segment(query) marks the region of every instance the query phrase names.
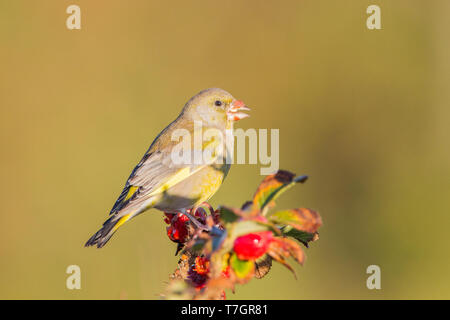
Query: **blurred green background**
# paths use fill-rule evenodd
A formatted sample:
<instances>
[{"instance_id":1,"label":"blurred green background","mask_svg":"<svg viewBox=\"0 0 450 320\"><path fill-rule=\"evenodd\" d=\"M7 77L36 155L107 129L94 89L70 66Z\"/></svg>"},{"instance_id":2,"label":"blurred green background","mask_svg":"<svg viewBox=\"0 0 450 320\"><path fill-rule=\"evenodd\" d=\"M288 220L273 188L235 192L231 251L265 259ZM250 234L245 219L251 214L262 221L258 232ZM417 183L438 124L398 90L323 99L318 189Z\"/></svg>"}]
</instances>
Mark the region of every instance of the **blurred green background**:
<instances>
[{"instance_id":1,"label":"blurred green background","mask_svg":"<svg viewBox=\"0 0 450 320\"><path fill-rule=\"evenodd\" d=\"M301 174L310 174L310 181L287 192L278 203L279 208L306 206L320 211L324 221L320 240L312 244L304 267L297 267L297 282L286 268L276 264L268 277L237 288L229 299L311 299L450 298L450 265L448 230L450 219L450 82L449 1L378 0L314 1L203 0L187 1L20 1L0 0L0 127L1 133L0 298L79 299L157 299L176 265L175 245L167 239L162 214L154 209L125 225L102 250L82 247L87 239L101 226L130 173L156 135L177 115L187 99L202 89L215 86L229 91L252 108L251 117L237 124L241 128L280 128L280 167ZM262 178L257 165L235 165L219 192L213 198L211 203L238 206L250 197ZM382 31L366 29L366 7L372 3L381 6ZM81 266L82 290L66 290L66 267L72 264ZM71 3L81 6L82 30L66 29L66 9ZM381 290L366 289L366 268L373 263L381 267Z\"/></svg>"}]
</instances>

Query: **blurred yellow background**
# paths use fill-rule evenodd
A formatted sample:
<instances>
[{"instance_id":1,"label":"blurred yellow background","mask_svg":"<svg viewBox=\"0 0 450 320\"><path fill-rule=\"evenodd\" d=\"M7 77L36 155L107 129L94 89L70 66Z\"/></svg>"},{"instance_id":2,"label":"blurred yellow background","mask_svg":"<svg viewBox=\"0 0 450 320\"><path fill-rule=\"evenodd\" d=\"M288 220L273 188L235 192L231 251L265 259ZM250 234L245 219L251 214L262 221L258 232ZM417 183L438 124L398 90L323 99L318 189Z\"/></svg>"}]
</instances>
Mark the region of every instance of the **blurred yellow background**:
<instances>
[{"instance_id":1,"label":"blurred yellow background","mask_svg":"<svg viewBox=\"0 0 450 320\"><path fill-rule=\"evenodd\" d=\"M125 225L102 250L82 247L86 241L103 223L130 173L156 135L177 116L187 99L202 89L215 86L227 90L252 108L251 117L237 124L241 128L280 128L280 167L301 174L309 174L310 181L287 192L278 202L278 209L303 206L317 209L324 219L320 240L312 244L304 267L296 267L298 280L285 268L277 264L266 278L238 287L229 299L311 299L450 298L450 265L448 230L450 219L450 82L449 1L376 0L316 1L201 0L189 1L17 1L0 0L0 93L1 131L0 298L79 299L157 299L176 265L175 245L167 239L162 214L154 209ZM257 165L235 165L211 204L238 206L250 197L262 178ZM382 31L366 29L366 7L372 3L381 6ZM66 290L66 267L72 264L81 266L82 290ZM72 3L81 6L82 30L66 29L66 8ZM373 264L381 266L381 290L366 289L366 267Z\"/></svg>"}]
</instances>

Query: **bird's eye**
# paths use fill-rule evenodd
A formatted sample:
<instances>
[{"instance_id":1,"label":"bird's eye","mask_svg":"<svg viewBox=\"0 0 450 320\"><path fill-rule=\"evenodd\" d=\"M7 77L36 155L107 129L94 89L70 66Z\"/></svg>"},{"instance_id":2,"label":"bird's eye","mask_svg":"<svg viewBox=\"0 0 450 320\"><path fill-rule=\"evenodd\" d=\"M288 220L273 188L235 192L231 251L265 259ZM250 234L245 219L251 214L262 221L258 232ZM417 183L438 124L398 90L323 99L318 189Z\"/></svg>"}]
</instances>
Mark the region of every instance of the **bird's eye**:
<instances>
[{"instance_id":1,"label":"bird's eye","mask_svg":"<svg viewBox=\"0 0 450 320\"><path fill-rule=\"evenodd\" d=\"M222 106L222 101L218 100L215 101L215 106Z\"/></svg>"}]
</instances>

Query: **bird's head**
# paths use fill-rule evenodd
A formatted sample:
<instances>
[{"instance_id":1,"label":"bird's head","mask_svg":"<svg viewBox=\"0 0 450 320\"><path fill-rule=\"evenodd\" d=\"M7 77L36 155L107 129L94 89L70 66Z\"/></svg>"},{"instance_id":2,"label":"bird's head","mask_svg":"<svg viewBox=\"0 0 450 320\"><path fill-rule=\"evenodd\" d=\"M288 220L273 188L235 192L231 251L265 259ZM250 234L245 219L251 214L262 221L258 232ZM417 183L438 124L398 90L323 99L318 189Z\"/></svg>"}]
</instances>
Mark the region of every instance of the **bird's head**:
<instances>
[{"instance_id":1,"label":"bird's head","mask_svg":"<svg viewBox=\"0 0 450 320\"><path fill-rule=\"evenodd\" d=\"M211 125L223 126L250 116L248 114L241 112L251 110L241 101L236 99L229 93L224 90L217 88L210 88L202 91L190 99L184 108L183 112L190 115L194 119L203 121Z\"/></svg>"}]
</instances>

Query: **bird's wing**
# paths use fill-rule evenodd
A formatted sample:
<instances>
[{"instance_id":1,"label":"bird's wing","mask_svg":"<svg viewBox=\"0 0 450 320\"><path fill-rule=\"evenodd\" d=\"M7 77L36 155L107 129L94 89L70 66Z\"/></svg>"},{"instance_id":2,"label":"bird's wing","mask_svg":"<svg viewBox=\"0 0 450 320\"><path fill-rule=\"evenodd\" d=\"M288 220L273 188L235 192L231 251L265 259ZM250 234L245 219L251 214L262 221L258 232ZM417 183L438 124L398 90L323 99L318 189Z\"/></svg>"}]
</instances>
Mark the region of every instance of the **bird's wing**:
<instances>
[{"instance_id":1,"label":"bird's wing","mask_svg":"<svg viewBox=\"0 0 450 320\"><path fill-rule=\"evenodd\" d=\"M157 151L157 152L146 154L139 164L135 168L127 181L125 186L110 213L111 214L137 212L149 198L163 192L179 182L182 181L202 168L202 165L173 165L168 161L166 152Z\"/></svg>"},{"instance_id":2,"label":"bird's wing","mask_svg":"<svg viewBox=\"0 0 450 320\"><path fill-rule=\"evenodd\" d=\"M154 195L161 193L197 172L207 165L203 163L199 164L186 164L184 163L178 164L172 161L172 152L174 145L178 143L171 140L170 135L171 131L169 126L157 137L142 159L134 169L127 181L124 188L112 209L110 214L124 214L131 213L135 214L139 213L146 201ZM202 150L191 150L192 155L197 152L202 152Z\"/></svg>"}]
</instances>

